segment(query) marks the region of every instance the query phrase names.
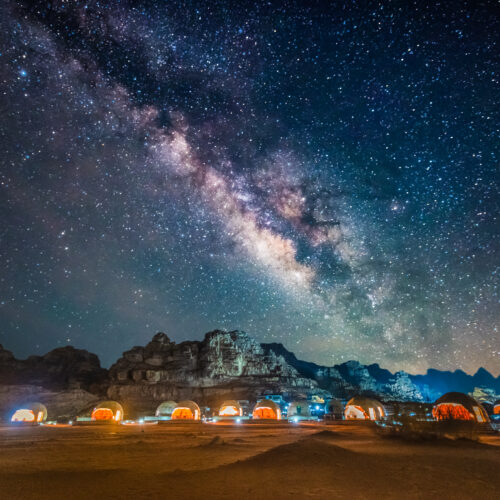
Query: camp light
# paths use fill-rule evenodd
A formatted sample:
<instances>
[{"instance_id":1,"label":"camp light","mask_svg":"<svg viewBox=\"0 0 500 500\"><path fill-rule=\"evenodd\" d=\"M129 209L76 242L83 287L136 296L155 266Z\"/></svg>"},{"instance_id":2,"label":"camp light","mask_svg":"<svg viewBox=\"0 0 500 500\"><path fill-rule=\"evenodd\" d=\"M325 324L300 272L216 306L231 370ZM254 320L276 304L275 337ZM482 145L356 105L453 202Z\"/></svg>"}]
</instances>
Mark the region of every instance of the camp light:
<instances>
[{"instance_id":1,"label":"camp light","mask_svg":"<svg viewBox=\"0 0 500 500\"><path fill-rule=\"evenodd\" d=\"M32 422L36 419L35 418L33 411L28 409L18 409L14 414L11 419L12 422Z\"/></svg>"},{"instance_id":2,"label":"camp light","mask_svg":"<svg viewBox=\"0 0 500 500\"><path fill-rule=\"evenodd\" d=\"M243 416L243 411L241 406L238 401L234 400L225 400L221 405L218 410L218 416L223 417L231 417L229 418L239 417Z\"/></svg>"},{"instance_id":3,"label":"camp light","mask_svg":"<svg viewBox=\"0 0 500 500\"><path fill-rule=\"evenodd\" d=\"M47 413L45 406L40 403L32 403L18 409L17 409L10 419L11 422L36 423L40 424L46 419Z\"/></svg>"}]
</instances>

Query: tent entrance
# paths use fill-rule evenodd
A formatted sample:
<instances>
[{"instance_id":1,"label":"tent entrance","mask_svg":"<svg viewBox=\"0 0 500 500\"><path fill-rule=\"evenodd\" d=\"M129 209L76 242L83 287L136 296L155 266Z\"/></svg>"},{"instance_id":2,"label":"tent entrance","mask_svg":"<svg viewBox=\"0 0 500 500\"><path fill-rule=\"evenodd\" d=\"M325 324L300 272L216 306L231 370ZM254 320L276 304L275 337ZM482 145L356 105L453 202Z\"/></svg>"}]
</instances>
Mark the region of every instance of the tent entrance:
<instances>
[{"instance_id":1,"label":"tent entrance","mask_svg":"<svg viewBox=\"0 0 500 500\"><path fill-rule=\"evenodd\" d=\"M188 419L193 420L194 418L193 412L188 408L176 408L173 412L171 416L171 419Z\"/></svg>"},{"instance_id":2,"label":"tent entrance","mask_svg":"<svg viewBox=\"0 0 500 500\"><path fill-rule=\"evenodd\" d=\"M346 407L345 415L346 419L361 419L363 420L368 419L368 416L362 407L354 405L350 405Z\"/></svg>"},{"instance_id":3,"label":"tent entrance","mask_svg":"<svg viewBox=\"0 0 500 500\"><path fill-rule=\"evenodd\" d=\"M92 412L91 419L94 420L112 420L114 419L114 415L112 410L108 408L97 408Z\"/></svg>"},{"instance_id":4,"label":"tent entrance","mask_svg":"<svg viewBox=\"0 0 500 500\"><path fill-rule=\"evenodd\" d=\"M266 407L258 407L253 413L254 418L267 419L277 419L277 417L276 413L272 408Z\"/></svg>"},{"instance_id":5,"label":"tent entrance","mask_svg":"<svg viewBox=\"0 0 500 500\"><path fill-rule=\"evenodd\" d=\"M33 411L32 410L24 409L18 409L14 414L11 419L12 422L34 422L35 420L35 416ZM39 421L42 419L38 420Z\"/></svg>"},{"instance_id":6,"label":"tent entrance","mask_svg":"<svg viewBox=\"0 0 500 500\"><path fill-rule=\"evenodd\" d=\"M230 406L224 406L220 409L219 416L238 416L240 415L240 411L235 407L237 406L228 405Z\"/></svg>"},{"instance_id":7,"label":"tent entrance","mask_svg":"<svg viewBox=\"0 0 500 500\"><path fill-rule=\"evenodd\" d=\"M437 420L472 420L473 418L469 411L461 404L446 403L442 403L437 406L433 411L434 415Z\"/></svg>"}]
</instances>

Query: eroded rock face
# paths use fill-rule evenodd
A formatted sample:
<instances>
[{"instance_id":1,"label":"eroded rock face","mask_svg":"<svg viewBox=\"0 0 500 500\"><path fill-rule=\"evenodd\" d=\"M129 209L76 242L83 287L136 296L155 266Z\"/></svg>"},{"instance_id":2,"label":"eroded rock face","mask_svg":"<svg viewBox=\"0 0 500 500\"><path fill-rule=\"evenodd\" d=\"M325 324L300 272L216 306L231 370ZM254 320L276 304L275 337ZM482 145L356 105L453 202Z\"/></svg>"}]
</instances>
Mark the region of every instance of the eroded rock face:
<instances>
[{"instance_id":1,"label":"eroded rock face","mask_svg":"<svg viewBox=\"0 0 500 500\"><path fill-rule=\"evenodd\" d=\"M238 399L255 398L264 391L298 393L302 394L318 390L317 383L311 379L303 377L280 356L272 352L266 352L260 344L243 332L237 331L228 332L217 330L206 334L203 341L183 342L179 344L174 343L163 333L157 334L150 343L143 347L136 347L126 352L110 369L110 385L107 397L126 400L131 407L139 411L167 399L195 399L201 404L210 404L216 399Z\"/></svg>"},{"instance_id":2,"label":"eroded rock face","mask_svg":"<svg viewBox=\"0 0 500 500\"><path fill-rule=\"evenodd\" d=\"M107 379L107 370L101 368L99 360L97 356L84 350L74 348L70 346L55 349L42 356L31 356L25 360L17 360L10 351L6 350L0 345L0 385L30 385L42 387L52 390L81 389L99 392L100 388L105 387Z\"/></svg>"},{"instance_id":3,"label":"eroded rock face","mask_svg":"<svg viewBox=\"0 0 500 500\"><path fill-rule=\"evenodd\" d=\"M316 380L320 388L329 391L334 397L348 399L352 396L362 394L379 398L383 400L416 401L421 401L425 399L419 387L411 380L411 376L404 372L393 374L387 370L381 368L376 364L366 366L353 360L330 367L321 366L314 363L300 360L281 344L275 343L271 344L263 344L264 350L279 353L302 375ZM433 400L432 396L426 399Z\"/></svg>"}]
</instances>

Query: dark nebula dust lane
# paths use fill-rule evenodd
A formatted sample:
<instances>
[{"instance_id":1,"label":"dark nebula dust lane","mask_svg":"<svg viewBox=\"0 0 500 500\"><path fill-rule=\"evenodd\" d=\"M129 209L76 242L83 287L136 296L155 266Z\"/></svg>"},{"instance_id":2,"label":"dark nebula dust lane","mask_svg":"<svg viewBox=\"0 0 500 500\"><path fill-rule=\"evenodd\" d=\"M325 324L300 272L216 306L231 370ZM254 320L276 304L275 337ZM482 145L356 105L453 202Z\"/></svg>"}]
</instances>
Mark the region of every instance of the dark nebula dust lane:
<instances>
[{"instance_id":1,"label":"dark nebula dust lane","mask_svg":"<svg viewBox=\"0 0 500 500\"><path fill-rule=\"evenodd\" d=\"M500 23L496 2L364 2L355 5L337 2L191 2L73 1L36 2L7 0L0 6L0 148L0 342L21 357L69 344L95 351L107 365L129 346L144 343L159 329L177 341L198 338L213 328L242 329L261 341L279 341L304 358L327 365L353 359L417 373L430 367L476 371L479 366L500 374L498 286L499 41Z\"/></svg>"}]
</instances>

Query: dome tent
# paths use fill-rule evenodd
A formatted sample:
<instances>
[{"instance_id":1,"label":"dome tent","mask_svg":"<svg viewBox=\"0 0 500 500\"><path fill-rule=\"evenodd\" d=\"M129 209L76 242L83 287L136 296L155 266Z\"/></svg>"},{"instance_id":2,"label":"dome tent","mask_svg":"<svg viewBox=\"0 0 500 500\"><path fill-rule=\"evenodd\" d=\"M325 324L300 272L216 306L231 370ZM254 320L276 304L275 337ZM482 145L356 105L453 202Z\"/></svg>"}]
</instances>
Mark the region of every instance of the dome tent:
<instances>
[{"instance_id":1,"label":"dome tent","mask_svg":"<svg viewBox=\"0 0 500 500\"><path fill-rule=\"evenodd\" d=\"M458 392L449 392L437 399L432 410L433 415L436 420L467 420L479 423L489 422L489 418L482 405L470 396L466 394Z\"/></svg>"},{"instance_id":2,"label":"dome tent","mask_svg":"<svg viewBox=\"0 0 500 500\"><path fill-rule=\"evenodd\" d=\"M287 418L290 419L300 420L301 419L307 419L311 418L311 414L309 406L309 402L306 400L298 400L290 403L288 409Z\"/></svg>"},{"instance_id":3,"label":"dome tent","mask_svg":"<svg viewBox=\"0 0 500 500\"><path fill-rule=\"evenodd\" d=\"M344 412L345 418L350 420L354 419L361 420L379 420L385 418L385 411L382 403L375 399L361 396L356 396L347 402Z\"/></svg>"},{"instance_id":4,"label":"dome tent","mask_svg":"<svg viewBox=\"0 0 500 500\"><path fill-rule=\"evenodd\" d=\"M170 400L161 403L157 408L155 413L155 417L166 419L171 418L173 412L177 406L177 402Z\"/></svg>"},{"instance_id":5,"label":"dome tent","mask_svg":"<svg viewBox=\"0 0 500 500\"><path fill-rule=\"evenodd\" d=\"M253 409L252 416L255 419L268 419L281 420L281 411L279 405L273 401L269 399L263 399L256 404Z\"/></svg>"},{"instance_id":6,"label":"dome tent","mask_svg":"<svg viewBox=\"0 0 500 500\"><path fill-rule=\"evenodd\" d=\"M22 405L11 415L10 421L14 423L33 423L31 424L41 423L45 421L47 417L47 408L43 404L36 402Z\"/></svg>"},{"instance_id":7,"label":"dome tent","mask_svg":"<svg viewBox=\"0 0 500 500\"><path fill-rule=\"evenodd\" d=\"M326 405L326 415L329 419L342 420L344 415L343 406L342 402L338 399L332 398Z\"/></svg>"},{"instance_id":8,"label":"dome tent","mask_svg":"<svg viewBox=\"0 0 500 500\"><path fill-rule=\"evenodd\" d=\"M227 418L236 417L240 417L244 414L241 405L235 400L228 400L223 402L219 408L218 412L218 416Z\"/></svg>"},{"instance_id":9,"label":"dome tent","mask_svg":"<svg viewBox=\"0 0 500 500\"><path fill-rule=\"evenodd\" d=\"M103 401L96 406L92 411L91 416L91 421L110 422L119 422L123 420L124 414L123 407L118 402L114 401Z\"/></svg>"},{"instance_id":10,"label":"dome tent","mask_svg":"<svg viewBox=\"0 0 500 500\"><path fill-rule=\"evenodd\" d=\"M171 417L172 420L201 420L201 412L199 407L196 403L192 401L187 400L179 402L172 412Z\"/></svg>"}]
</instances>

